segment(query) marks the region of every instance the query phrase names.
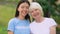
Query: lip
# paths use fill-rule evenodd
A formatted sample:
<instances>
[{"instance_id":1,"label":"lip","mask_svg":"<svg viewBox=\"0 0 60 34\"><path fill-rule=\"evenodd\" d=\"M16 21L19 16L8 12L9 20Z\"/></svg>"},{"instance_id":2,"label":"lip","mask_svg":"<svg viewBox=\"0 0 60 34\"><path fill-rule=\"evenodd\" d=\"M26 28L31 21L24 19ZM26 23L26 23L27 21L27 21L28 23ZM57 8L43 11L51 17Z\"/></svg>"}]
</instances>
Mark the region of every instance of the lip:
<instances>
[{"instance_id":1,"label":"lip","mask_svg":"<svg viewBox=\"0 0 60 34\"><path fill-rule=\"evenodd\" d=\"M22 14L26 15L27 13L27 11L23 11Z\"/></svg>"},{"instance_id":2,"label":"lip","mask_svg":"<svg viewBox=\"0 0 60 34\"><path fill-rule=\"evenodd\" d=\"M35 17L39 16L39 13L34 14L34 18Z\"/></svg>"},{"instance_id":3,"label":"lip","mask_svg":"<svg viewBox=\"0 0 60 34\"><path fill-rule=\"evenodd\" d=\"M23 13L27 13L27 11L23 11Z\"/></svg>"}]
</instances>

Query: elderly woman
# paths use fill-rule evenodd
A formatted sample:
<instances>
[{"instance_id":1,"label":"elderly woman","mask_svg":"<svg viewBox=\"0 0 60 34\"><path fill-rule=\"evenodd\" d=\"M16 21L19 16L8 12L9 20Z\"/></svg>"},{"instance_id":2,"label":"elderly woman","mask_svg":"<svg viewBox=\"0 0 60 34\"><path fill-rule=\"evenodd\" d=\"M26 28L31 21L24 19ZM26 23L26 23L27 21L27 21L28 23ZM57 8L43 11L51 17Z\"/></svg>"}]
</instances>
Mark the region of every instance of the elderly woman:
<instances>
[{"instance_id":1,"label":"elderly woman","mask_svg":"<svg viewBox=\"0 0 60 34\"><path fill-rule=\"evenodd\" d=\"M32 34L56 34L56 27L57 25L55 21L53 20L55 19L43 17L43 10L40 4L36 2L32 2L29 9L29 13L30 13L34 20L30 25L30 27Z\"/></svg>"}]
</instances>

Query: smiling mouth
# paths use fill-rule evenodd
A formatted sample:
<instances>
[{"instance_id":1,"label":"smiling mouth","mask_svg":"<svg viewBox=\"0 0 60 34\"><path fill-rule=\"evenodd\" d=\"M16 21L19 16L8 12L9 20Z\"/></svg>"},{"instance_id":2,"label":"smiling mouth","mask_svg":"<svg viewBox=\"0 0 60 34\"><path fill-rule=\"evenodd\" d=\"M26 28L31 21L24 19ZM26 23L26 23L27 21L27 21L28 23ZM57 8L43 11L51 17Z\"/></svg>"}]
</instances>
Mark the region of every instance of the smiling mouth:
<instances>
[{"instance_id":1,"label":"smiling mouth","mask_svg":"<svg viewBox=\"0 0 60 34\"><path fill-rule=\"evenodd\" d=\"M24 14L28 13L27 12L26 10L25 12L23 11Z\"/></svg>"},{"instance_id":2,"label":"smiling mouth","mask_svg":"<svg viewBox=\"0 0 60 34\"><path fill-rule=\"evenodd\" d=\"M38 13L34 15L36 17L40 14Z\"/></svg>"},{"instance_id":3,"label":"smiling mouth","mask_svg":"<svg viewBox=\"0 0 60 34\"><path fill-rule=\"evenodd\" d=\"M28 11L23 11L23 14L26 14L27 12Z\"/></svg>"}]
</instances>

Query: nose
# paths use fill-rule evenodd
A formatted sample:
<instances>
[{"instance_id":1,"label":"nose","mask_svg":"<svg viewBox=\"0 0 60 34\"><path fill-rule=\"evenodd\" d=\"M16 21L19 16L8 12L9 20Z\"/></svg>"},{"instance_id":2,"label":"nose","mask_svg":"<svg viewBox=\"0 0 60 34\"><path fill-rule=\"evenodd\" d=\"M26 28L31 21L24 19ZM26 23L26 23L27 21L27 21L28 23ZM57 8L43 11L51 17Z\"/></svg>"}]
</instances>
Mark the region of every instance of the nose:
<instances>
[{"instance_id":1,"label":"nose","mask_svg":"<svg viewBox=\"0 0 60 34\"><path fill-rule=\"evenodd\" d=\"M24 11L27 11L27 8L25 6Z\"/></svg>"},{"instance_id":2,"label":"nose","mask_svg":"<svg viewBox=\"0 0 60 34\"><path fill-rule=\"evenodd\" d=\"M28 13L28 9L26 7L22 10L26 13Z\"/></svg>"},{"instance_id":3,"label":"nose","mask_svg":"<svg viewBox=\"0 0 60 34\"><path fill-rule=\"evenodd\" d=\"M36 14L36 11L33 11L34 14Z\"/></svg>"}]
</instances>

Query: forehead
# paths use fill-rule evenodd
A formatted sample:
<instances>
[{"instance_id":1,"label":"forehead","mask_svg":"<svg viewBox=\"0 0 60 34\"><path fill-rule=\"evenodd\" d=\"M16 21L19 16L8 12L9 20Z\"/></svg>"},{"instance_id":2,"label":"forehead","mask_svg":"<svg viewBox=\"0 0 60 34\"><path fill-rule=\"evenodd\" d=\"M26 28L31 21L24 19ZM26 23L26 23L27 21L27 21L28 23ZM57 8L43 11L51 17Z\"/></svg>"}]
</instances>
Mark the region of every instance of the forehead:
<instances>
[{"instance_id":1,"label":"forehead","mask_svg":"<svg viewBox=\"0 0 60 34\"><path fill-rule=\"evenodd\" d=\"M40 9L38 8L33 8L28 10L31 12L37 9L38 10Z\"/></svg>"},{"instance_id":2,"label":"forehead","mask_svg":"<svg viewBox=\"0 0 60 34\"><path fill-rule=\"evenodd\" d=\"M20 6L29 6L29 4L25 2L23 3L21 3Z\"/></svg>"}]
</instances>

